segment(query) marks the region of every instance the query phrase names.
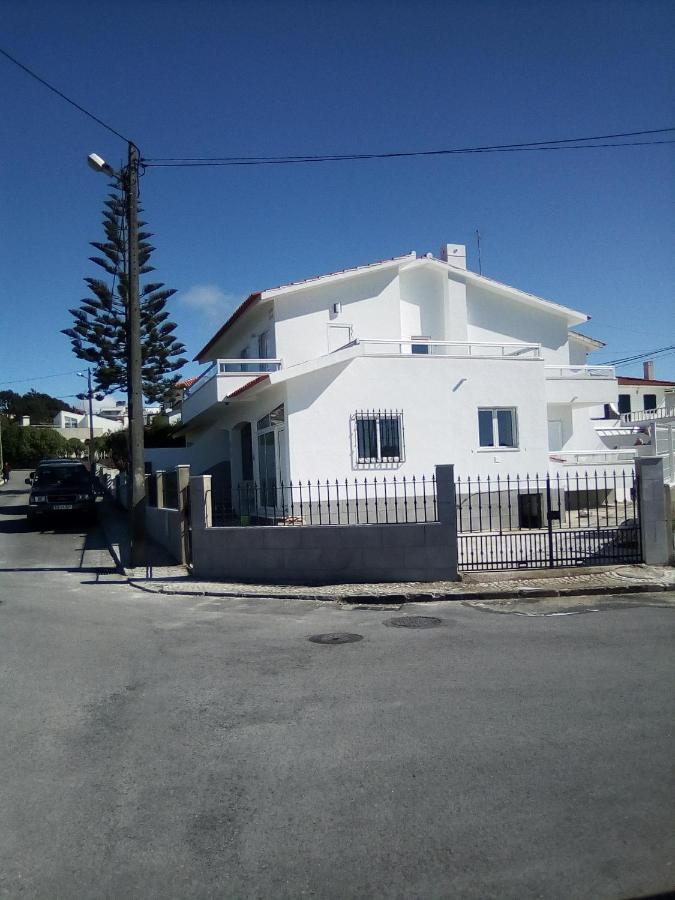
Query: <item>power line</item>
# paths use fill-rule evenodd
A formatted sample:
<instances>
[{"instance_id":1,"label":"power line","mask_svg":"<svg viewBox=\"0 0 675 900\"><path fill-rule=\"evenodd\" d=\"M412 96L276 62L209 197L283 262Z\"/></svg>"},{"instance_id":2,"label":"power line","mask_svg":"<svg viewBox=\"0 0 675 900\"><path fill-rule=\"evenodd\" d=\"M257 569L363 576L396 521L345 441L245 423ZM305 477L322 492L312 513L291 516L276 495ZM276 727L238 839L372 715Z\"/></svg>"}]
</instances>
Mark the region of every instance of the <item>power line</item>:
<instances>
[{"instance_id":1,"label":"power line","mask_svg":"<svg viewBox=\"0 0 675 900\"><path fill-rule=\"evenodd\" d=\"M51 375L35 376L26 378L0 382L0 386L12 384L25 383L34 381L66 376L67 375L77 374L77 370L73 370L65 372L52 374Z\"/></svg>"},{"instance_id":2,"label":"power line","mask_svg":"<svg viewBox=\"0 0 675 900\"><path fill-rule=\"evenodd\" d=\"M275 165L300 163L342 161L437 156L474 153L513 152L540 150L586 149L610 147L645 146L675 142L671 139L613 142L619 138L638 137L675 132L675 126L664 128L582 137L488 145L413 151L388 151L380 153L364 153L272 156L268 157L197 157L143 158L143 164L149 167L180 166L198 166Z\"/></svg>"},{"instance_id":3,"label":"power line","mask_svg":"<svg viewBox=\"0 0 675 900\"><path fill-rule=\"evenodd\" d=\"M675 351L675 345L670 346L650 351L623 358L619 358L605 362L606 365L613 365L617 366L634 362L650 357L654 357L660 354L665 354L671 351Z\"/></svg>"},{"instance_id":4,"label":"power line","mask_svg":"<svg viewBox=\"0 0 675 900\"><path fill-rule=\"evenodd\" d=\"M95 115L73 100L12 56L4 49L0 48L0 53L9 60L29 75L51 91L94 121L128 144L133 142Z\"/></svg>"}]
</instances>

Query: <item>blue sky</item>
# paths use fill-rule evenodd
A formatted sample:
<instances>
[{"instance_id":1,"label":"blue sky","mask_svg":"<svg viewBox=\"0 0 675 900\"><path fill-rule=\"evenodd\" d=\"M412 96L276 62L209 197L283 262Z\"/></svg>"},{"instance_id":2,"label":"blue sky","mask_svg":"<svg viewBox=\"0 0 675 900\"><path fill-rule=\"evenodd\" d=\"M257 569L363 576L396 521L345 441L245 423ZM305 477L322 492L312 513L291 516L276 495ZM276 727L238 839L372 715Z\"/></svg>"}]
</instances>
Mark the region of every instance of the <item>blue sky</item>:
<instances>
[{"instance_id":1,"label":"blue sky","mask_svg":"<svg viewBox=\"0 0 675 900\"><path fill-rule=\"evenodd\" d=\"M317 154L439 148L630 131L675 125L672 58L675 47L675 6L658 0L607 2L276 2L120 2L112 8L86 2L26 2L4 6L2 47L135 142L145 157ZM585 331L608 343L597 362L675 344L673 224L673 146L392 160L261 168L149 169L142 180L142 201L157 249L154 259L160 279L179 290L170 308L191 359L237 303L253 290L410 251L437 253L442 242L467 243L470 268L477 268L474 231L481 229L483 273L592 315ZM2 136L0 271L3 297L0 333L0 386L23 392L33 387L66 398L81 390L77 362L61 329L71 324L67 310L86 295L82 277L96 273L88 241L100 239L100 211L107 183L84 163L92 151L119 165L127 152L124 144L0 57ZM675 380L675 353L656 362L656 376ZM639 364L619 369L621 374L642 374Z\"/></svg>"}]
</instances>

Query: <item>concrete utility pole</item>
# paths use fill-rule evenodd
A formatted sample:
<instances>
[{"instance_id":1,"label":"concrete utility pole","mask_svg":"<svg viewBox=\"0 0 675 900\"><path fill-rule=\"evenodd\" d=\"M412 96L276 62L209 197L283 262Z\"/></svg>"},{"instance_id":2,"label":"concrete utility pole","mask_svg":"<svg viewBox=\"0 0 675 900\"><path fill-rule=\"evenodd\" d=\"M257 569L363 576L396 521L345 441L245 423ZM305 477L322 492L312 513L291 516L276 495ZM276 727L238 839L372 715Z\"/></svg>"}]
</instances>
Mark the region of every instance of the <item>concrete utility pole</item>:
<instances>
[{"instance_id":1,"label":"concrete utility pole","mask_svg":"<svg viewBox=\"0 0 675 900\"><path fill-rule=\"evenodd\" d=\"M128 305L127 318L128 340L127 378L129 414L129 441L131 470L130 488L131 566L144 566L146 559L145 536L145 477L144 454L144 421L143 414L141 326L139 287L138 217L138 186L139 150L131 141L128 146L128 162L125 187L127 204L128 245Z\"/></svg>"},{"instance_id":2,"label":"concrete utility pole","mask_svg":"<svg viewBox=\"0 0 675 900\"><path fill-rule=\"evenodd\" d=\"M127 375L130 471L129 486L130 538L130 566L135 567L144 565L146 561L145 510L144 423L143 413L141 325L139 283L138 223L138 181L140 154L138 149L132 142L128 142L128 165L119 174L97 154L91 154L88 158L89 165L95 170L115 178L122 187L127 221L127 266L128 286L127 311Z\"/></svg>"},{"instance_id":3,"label":"concrete utility pole","mask_svg":"<svg viewBox=\"0 0 675 900\"><path fill-rule=\"evenodd\" d=\"M77 373L79 377L86 377L88 385L87 393L89 417L89 455L90 477L94 477L95 471L94 432L93 431L93 396L91 378L91 369L88 367L86 376L82 373ZM82 397L82 395L77 396Z\"/></svg>"}]
</instances>

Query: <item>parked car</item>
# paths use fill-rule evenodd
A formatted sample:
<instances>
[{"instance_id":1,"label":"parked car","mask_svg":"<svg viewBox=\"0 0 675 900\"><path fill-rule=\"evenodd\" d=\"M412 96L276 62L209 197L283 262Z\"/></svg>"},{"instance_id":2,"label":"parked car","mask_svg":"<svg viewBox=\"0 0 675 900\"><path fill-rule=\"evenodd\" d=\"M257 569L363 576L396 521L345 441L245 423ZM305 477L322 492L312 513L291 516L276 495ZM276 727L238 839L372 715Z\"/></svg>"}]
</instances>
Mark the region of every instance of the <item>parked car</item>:
<instances>
[{"instance_id":1,"label":"parked car","mask_svg":"<svg viewBox=\"0 0 675 900\"><path fill-rule=\"evenodd\" d=\"M29 522L34 522L37 518L55 514L71 516L83 515L93 522L95 515L95 504L98 491L95 482L83 462L61 459L51 459L42 461L26 480L31 486L27 516Z\"/></svg>"}]
</instances>

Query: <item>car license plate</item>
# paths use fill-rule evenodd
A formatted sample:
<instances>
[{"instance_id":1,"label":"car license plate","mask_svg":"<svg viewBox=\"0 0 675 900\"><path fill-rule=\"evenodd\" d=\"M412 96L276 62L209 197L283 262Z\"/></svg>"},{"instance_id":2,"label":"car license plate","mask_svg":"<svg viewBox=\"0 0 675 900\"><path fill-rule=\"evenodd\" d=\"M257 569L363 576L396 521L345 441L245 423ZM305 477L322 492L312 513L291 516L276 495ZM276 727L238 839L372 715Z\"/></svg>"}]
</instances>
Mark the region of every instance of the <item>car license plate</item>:
<instances>
[{"instance_id":1,"label":"car license plate","mask_svg":"<svg viewBox=\"0 0 675 900\"><path fill-rule=\"evenodd\" d=\"M70 510L73 508L72 504L55 504L53 507L54 510Z\"/></svg>"}]
</instances>

